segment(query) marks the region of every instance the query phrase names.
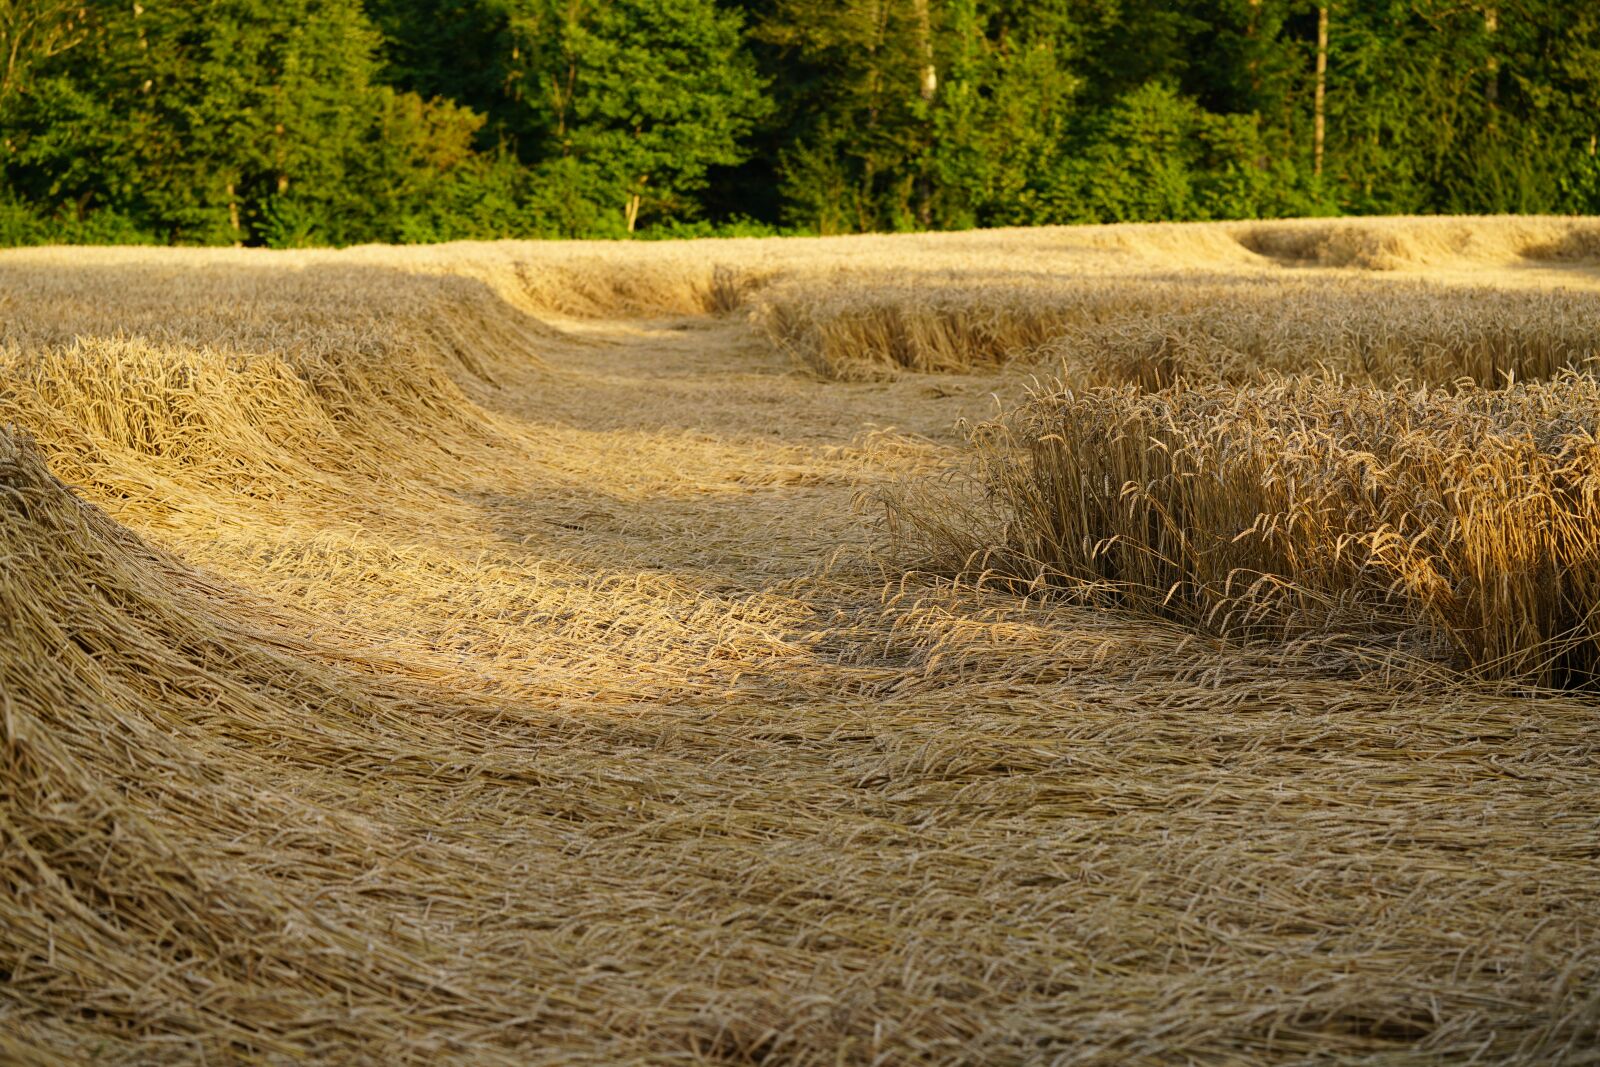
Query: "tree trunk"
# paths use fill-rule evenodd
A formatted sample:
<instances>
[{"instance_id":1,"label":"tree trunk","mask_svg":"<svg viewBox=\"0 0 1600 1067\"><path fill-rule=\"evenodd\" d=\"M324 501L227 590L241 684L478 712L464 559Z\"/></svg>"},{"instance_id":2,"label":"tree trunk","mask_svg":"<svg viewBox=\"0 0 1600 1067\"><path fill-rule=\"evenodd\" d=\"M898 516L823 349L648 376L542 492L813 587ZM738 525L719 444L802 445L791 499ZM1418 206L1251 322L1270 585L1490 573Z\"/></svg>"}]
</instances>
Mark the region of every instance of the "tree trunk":
<instances>
[{"instance_id":1,"label":"tree trunk","mask_svg":"<svg viewBox=\"0 0 1600 1067\"><path fill-rule=\"evenodd\" d=\"M1489 52L1486 64L1487 81L1485 91L1487 103L1492 110L1498 107L1500 95L1499 72L1499 60L1495 50L1495 36L1498 30L1498 6L1489 6L1485 11L1484 20Z\"/></svg>"},{"instance_id":2,"label":"tree trunk","mask_svg":"<svg viewBox=\"0 0 1600 1067\"><path fill-rule=\"evenodd\" d=\"M913 0L917 51L921 63L918 80L919 95L924 104L931 104L937 91L938 79L934 56L929 0ZM932 187L928 174L923 170L915 178L917 225L924 230L932 228ZM931 116L924 120L931 126ZM928 135L931 141L933 135L930 128Z\"/></svg>"},{"instance_id":3,"label":"tree trunk","mask_svg":"<svg viewBox=\"0 0 1600 1067\"><path fill-rule=\"evenodd\" d=\"M24 29L20 26L9 26L5 28L9 36L6 67L4 73L0 75L0 104L4 103L17 79Z\"/></svg>"},{"instance_id":4,"label":"tree trunk","mask_svg":"<svg viewBox=\"0 0 1600 1067\"><path fill-rule=\"evenodd\" d=\"M236 196L236 187L234 182L229 181L226 188L229 204L229 214L230 222L234 235L234 247L242 247L242 227L239 206Z\"/></svg>"},{"instance_id":5,"label":"tree trunk","mask_svg":"<svg viewBox=\"0 0 1600 1067\"><path fill-rule=\"evenodd\" d=\"M1251 92L1251 107L1255 108L1260 91L1260 75L1257 37L1261 4L1261 0L1248 0L1249 14L1245 32L1245 36L1249 44L1249 54L1246 62ZM1259 113L1257 119L1259 124Z\"/></svg>"},{"instance_id":6,"label":"tree trunk","mask_svg":"<svg viewBox=\"0 0 1600 1067\"><path fill-rule=\"evenodd\" d=\"M631 234L635 231L637 221L640 211L642 199L641 194L635 193L629 197L625 207L625 215L627 232Z\"/></svg>"},{"instance_id":7,"label":"tree trunk","mask_svg":"<svg viewBox=\"0 0 1600 1067\"><path fill-rule=\"evenodd\" d=\"M1325 140L1325 104L1328 45L1329 9L1332 0L1326 0L1318 6L1318 27L1314 105L1314 176L1320 178L1323 172Z\"/></svg>"},{"instance_id":8,"label":"tree trunk","mask_svg":"<svg viewBox=\"0 0 1600 1067\"><path fill-rule=\"evenodd\" d=\"M876 128L879 117L882 87L882 73L878 57L880 46L886 37L888 18L888 5L886 0L876 0L872 12L875 29L867 50L870 58L869 78L868 123L869 128Z\"/></svg>"},{"instance_id":9,"label":"tree trunk","mask_svg":"<svg viewBox=\"0 0 1600 1067\"><path fill-rule=\"evenodd\" d=\"M937 73L934 59L929 0L913 0L916 18L917 50L922 62L919 74L919 92L923 101L931 103L937 88Z\"/></svg>"},{"instance_id":10,"label":"tree trunk","mask_svg":"<svg viewBox=\"0 0 1600 1067\"><path fill-rule=\"evenodd\" d=\"M281 119L274 124L273 133L274 157L276 176L276 194L281 196L287 193L289 186L286 161L286 127ZM277 113L280 117L285 113L284 98L284 87L280 84L273 87L273 96Z\"/></svg>"}]
</instances>

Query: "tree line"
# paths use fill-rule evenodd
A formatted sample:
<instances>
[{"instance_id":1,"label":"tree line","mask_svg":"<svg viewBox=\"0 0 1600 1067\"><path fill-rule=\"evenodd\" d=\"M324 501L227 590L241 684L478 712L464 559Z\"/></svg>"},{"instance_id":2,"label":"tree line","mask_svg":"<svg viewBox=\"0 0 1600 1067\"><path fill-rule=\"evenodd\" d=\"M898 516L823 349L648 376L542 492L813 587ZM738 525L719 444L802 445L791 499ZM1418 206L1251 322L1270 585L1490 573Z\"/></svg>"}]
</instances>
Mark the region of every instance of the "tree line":
<instances>
[{"instance_id":1,"label":"tree line","mask_svg":"<svg viewBox=\"0 0 1600 1067\"><path fill-rule=\"evenodd\" d=\"M531 236L587 237L893 231L1083 222L1246 218L1349 213L1600 212L1600 5L1559 0L265 0L0 0L0 242L154 242L288 246Z\"/></svg>"}]
</instances>

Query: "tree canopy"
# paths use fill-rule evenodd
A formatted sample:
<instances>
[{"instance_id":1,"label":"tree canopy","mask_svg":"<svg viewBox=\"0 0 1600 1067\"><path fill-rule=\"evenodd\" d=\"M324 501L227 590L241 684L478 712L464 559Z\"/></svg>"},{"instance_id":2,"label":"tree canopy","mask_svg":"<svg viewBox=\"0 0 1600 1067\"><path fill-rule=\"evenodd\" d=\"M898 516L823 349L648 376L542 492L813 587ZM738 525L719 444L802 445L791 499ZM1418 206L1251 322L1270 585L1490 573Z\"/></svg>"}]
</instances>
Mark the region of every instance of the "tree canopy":
<instances>
[{"instance_id":1,"label":"tree canopy","mask_svg":"<svg viewBox=\"0 0 1600 1067\"><path fill-rule=\"evenodd\" d=\"M1101 221L1246 218L1339 213L1600 212L1600 7L1552 0L371 0L0 0L0 243L138 241L291 245L515 236L884 231Z\"/></svg>"}]
</instances>

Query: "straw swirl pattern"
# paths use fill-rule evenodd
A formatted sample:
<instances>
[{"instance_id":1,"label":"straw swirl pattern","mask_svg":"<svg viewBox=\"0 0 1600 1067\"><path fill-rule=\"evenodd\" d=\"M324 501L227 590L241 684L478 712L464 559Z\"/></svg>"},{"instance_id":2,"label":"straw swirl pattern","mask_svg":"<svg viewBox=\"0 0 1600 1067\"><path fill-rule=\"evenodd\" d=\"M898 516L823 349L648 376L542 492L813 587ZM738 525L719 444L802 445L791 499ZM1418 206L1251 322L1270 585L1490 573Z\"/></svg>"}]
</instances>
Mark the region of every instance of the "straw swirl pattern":
<instances>
[{"instance_id":1,"label":"straw swirl pattern","mask_svg":"<svg viewBox=\"0 0 1600 1067\"><path fill-rule=\"evenodd\" d=\"M1592 1063L1600 1040L1600 623L1596 352L1600 222L1556 219L1440 219L1100 228L802 241L470 245L326 252L35 250L0 253L0 1061L21 1063L746 1064Z\"/></svg>"}]
</instances>

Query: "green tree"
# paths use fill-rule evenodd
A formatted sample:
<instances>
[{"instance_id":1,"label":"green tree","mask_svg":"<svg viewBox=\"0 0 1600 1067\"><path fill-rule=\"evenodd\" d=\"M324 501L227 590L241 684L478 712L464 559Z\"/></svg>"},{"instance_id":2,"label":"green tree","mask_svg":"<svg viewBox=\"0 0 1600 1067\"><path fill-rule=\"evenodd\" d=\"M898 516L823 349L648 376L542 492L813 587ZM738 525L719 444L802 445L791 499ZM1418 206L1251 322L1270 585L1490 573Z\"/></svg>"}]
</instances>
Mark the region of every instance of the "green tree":
<instances>
[{"instance_id":1,"label":"green tree","mask_svg":"<svg viewBox=\"0 0 1600 1067\"><path fill-rule=\"evenodd\" d=\"M932 113L932 140L925 157L934 192L933 224L946 228L976 225L1025 225L1049 220L1048 193L1066 158L1068 133L1083 80L1070 69L1074 36L1062 10L1043 5L1024 5L1015 10L971 0L960 0L950 6L944 50L946 71Z\"/></svg>"},{"instance_id":2,"label":"green tree","mask_svg":"<svg viewBox=\"0 0 1600 1067\"><path fill-rule=\"evenodd\" d=\"M15 145L7 175L35 201L82 217L95 205L131 219L177 243L364 239L362 202L417 169L416 160L438 163L438 151L417 141L419 129L458 145L458 128L471 122L450 105L399 104L393 93L371 86L376 38L355 0L210 0L199 4L149 0L149 7L93 0L83 7L83 42L69 55L40 66L8 132ZM386 160L403 147L413 155L379 179L369 159L375 127L393 126L396 110L420 113L409 135L386 145Z\"/></svg>"},{"instance_id":3,"label":"green tree","mask_svg":"<svg viewBox=\"0 0 1600 1067\"><path fill-rule=\"evenodd\" d=\"M791 75L779 88L778 102L788 135L779 159L778 176L791 219L826 233L841 230L910 229L922 221L927 194L924 155L932 140L931 107L937 97L944 21L918 0L777 0L753 27L753 34Z\"/></svg>"},{"instance_id":4,"label":"green tree","mask_svg":"<svg viewBox=\"0 0 1600 1067\"><path fill-rule=\"evenodd\" d=\"M692 196L704 189L710 166L736 164L746 155L741 142L767 108L753 62L743 48L739 17L719 10L708 0L609 0L586 19L570 24L566 46L572 71L569 112L561 116L562 152L582 166L589 176L587 193L601 204L616 204L630 233L645 213L692 214Z\"/></svg>"},{"instance_id":5,"label":"green tree","mask_svg":"<svg viewBox=\"0 0 1600 1067\"><path fill-rule=\"evenodd\" d=\"M78 46L85 38L82 5L74 0L0 0L0 123L3 123L8 103L27 86L33 66L41 62L46 62Z\"/></svg>"},{"instance_id":6,"label":"green tree","mask_svg":"<svg viewBox=\"0 0 1600 1067\"><path fill-rule=\"evenodd\" d=\"M1110 219L1223 218L1328 212L1600 211L1600 8L1546 0L914 0L363 0L0 0L0 241L157 239L182 242L329 243L525 235L619 236L637 228L696 233L752 215L757 229L781 222L820 232L945 228Z\"/></svg>"}]
</instances>

